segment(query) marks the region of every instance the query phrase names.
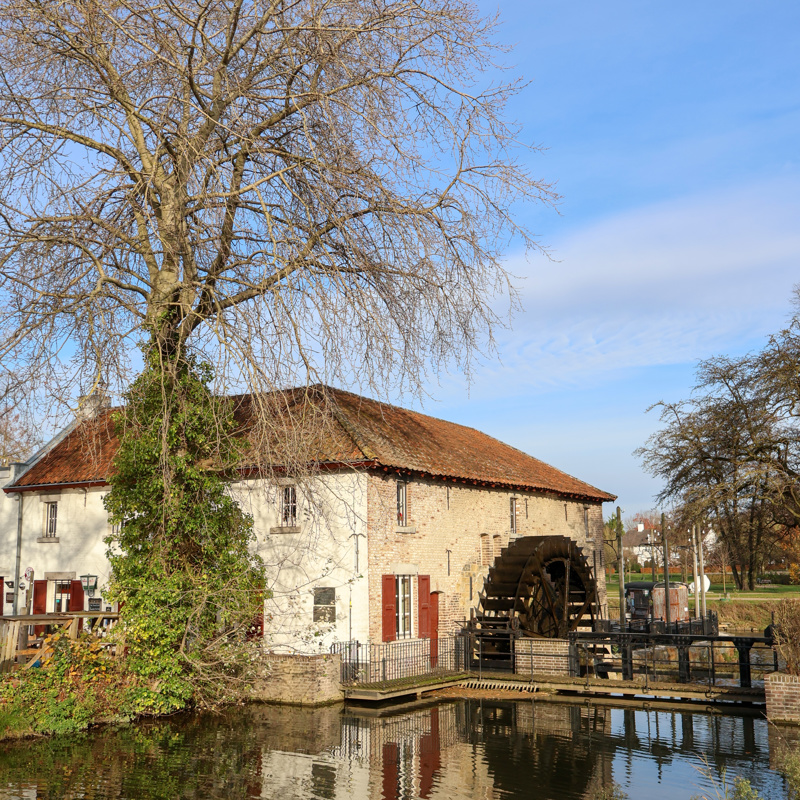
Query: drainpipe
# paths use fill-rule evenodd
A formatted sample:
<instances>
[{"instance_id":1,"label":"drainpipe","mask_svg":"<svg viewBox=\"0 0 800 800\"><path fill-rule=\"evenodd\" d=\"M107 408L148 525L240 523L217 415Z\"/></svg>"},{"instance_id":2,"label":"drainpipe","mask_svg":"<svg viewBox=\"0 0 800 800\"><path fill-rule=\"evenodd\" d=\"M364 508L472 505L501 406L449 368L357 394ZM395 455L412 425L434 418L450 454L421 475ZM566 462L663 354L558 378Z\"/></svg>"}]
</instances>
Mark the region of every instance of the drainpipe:
<instances>
[{"instance_id":1,"label":"drainpipe","mask_svg":"<svg viewBox=\"0 0 800 800\"><path fill-rule=\"evenodd\" d=\"M16 552L14 585L14 596L12 613L15 617L18 613L20 573L21 565L22 526L23 516L23 504L24 492L17 492L18 509L17 530Z\"/></svg>"}]
</instances>

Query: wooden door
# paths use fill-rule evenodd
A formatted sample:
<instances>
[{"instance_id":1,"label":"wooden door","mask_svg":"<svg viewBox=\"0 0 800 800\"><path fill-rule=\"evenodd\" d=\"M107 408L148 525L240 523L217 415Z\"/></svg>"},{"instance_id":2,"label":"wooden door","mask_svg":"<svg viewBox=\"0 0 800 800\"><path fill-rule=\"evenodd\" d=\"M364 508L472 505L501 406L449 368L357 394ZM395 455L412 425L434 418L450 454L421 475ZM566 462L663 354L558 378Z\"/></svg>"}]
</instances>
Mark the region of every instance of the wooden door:
<instances>
[{"instance_id":1,"label":"wooden door","mask_svg":"<svg viewBox=\"0 0 800 800\"><path fill-rule=\"evenodd\" d=\"M47 580L35 580L33 583L33 606L32 611L33 615L46 613L47 588ZM35 626L34 633L37 637L43 635L47 627L42 625L40 626Z\"/></svg>"}]
</instances>

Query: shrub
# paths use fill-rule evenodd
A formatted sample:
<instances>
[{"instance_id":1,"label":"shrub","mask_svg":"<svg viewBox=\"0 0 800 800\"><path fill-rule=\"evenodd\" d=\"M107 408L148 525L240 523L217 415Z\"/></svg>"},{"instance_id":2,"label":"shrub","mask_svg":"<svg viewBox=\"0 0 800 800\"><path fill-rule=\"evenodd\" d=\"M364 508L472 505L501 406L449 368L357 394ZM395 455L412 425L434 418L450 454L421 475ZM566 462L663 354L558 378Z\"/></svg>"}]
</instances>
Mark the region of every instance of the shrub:
<instances>
[{"instance_id":1,"label":"shrub","mask_svg":"<svg viewBox=\"0 0 800 800\"><path fill-rule=\"evenodd\" d=\"M792 599L783 599L777 606L775 612L775 643L779 656L786 662L786 671L792 675L800 675L800 600Z\"/></svg>"},{"instance_id":2,"label":"shrub","mask_svg":"<svg viewBox=\"0 0 800 800\"><path fill-rule=\"evenodd\" d=\"M51 647L54 652L43 666L13 673L0 681L0 720L5 722L8 730L20 735L68 733L84 730L100 718L110 718L122 715L126 680L114 662L102 649L99 641L85 635L74 641L59 632L45 639L45 647Z\"/></svg>"}]
</instances>

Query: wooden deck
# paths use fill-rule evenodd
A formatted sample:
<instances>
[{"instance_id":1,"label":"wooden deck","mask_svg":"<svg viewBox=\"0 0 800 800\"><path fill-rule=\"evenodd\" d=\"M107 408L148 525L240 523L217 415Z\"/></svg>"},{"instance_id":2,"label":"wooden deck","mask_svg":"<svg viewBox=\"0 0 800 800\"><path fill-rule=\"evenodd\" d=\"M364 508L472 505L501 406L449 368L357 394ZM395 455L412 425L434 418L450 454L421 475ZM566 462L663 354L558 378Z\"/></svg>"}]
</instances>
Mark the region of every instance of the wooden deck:
<instances>
[{"instance_id":1,"label":"wooden deck","mask_svg":"<svg viewBox=\"0 0 800 800\"><path fill-rule=\"evenodd\" d=\"M565 698L592 698L625 701L660 701L670 703L687 703L709 705L731 705L760 708L766 704L764 688L742 688L738 686L708 685L693 683L652 682L573 678L549 675L517 676L507 673L484 673L480 676L461 674L447 676L412 678L377 684L343 686L344 699L377 704L407 698L421 699L424 694L448 688L450 697L461 688L466 694L469 690L494 691L503 696L510 692L519 693L521 697L527 694L540 693Z\"/></svg>"},{"instance_id":2,"label":"wooden deck","mask_svg":"<svg viewBox=\"0 0 800 800\"><path fill-rule=\"evenodd\" d=\"M343 687L345 699L377 703L412 696L419 698L425 693L460 684L468 677L465 673L449 675L433 676L422 676L418 678L409 678L392 681Z\"/></svg>"},{"instance_id":3,"label":"wooden deck","mask_svg":"<svg viewBox=\"0 0 800 800\"><path fill-rule=\"evenodd\" d=\"M709 685L697 683L655 682L613 680L594 678L573 678L549 675L515 676L506 673L494 675L484 673L481 677L473 676L459 684L466 688L492 688L523 692L544 692L581 697L633 698L644 700L666 700L672 702L682 702L712 704L722 703L755 706L765 706L765 691L763 687L745 688L723 685Z\"/></svg>"}]
</instances>

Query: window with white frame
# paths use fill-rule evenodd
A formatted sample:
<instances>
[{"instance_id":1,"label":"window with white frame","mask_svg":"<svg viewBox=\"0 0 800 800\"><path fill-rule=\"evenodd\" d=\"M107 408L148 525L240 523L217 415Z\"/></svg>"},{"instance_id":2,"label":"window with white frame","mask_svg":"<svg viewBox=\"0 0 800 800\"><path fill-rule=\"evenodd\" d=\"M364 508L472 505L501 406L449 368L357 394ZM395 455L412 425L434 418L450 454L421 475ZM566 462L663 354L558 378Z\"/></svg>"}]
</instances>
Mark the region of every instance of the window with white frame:
<instances>
[{"instance_id":1,"label":"window with white frame","mask_svg":"<svg viewBox=\"0 0 800 800\"><path fill-rule=\"evenodd\" d=\"M411 575L398 575L396 578L396 639L412 638L412 589L413 579Z\"/></svg>"},{"instance_id":2,"label":"window with white frame","mask_svg":"<svg viewBox=\"0 0 800 800\"><path fill-rule=\"evenodd\" d=\"M59 613L64 613L70 611L71 581L55 581L54 612Z\"/></svg>"},{"instance_id":3,"label":"window with white frame","mask_svg":"<svg viewBox=\"0 0 800 800\"><path fill-rule=\"evenodd\" d=\"M397 525L400 527L406 527L408 523L407 492L407 483L403 480L397 480Z\"/></svg>"},{"instance_id":4,"label":"window with white frame","mask_svg":"<svg viewBox=\"0 0 800 800\"><path fill-rule=\"evenodd\" d=\"M46 502L44 510L45 514L44 519L44 529L43 533L44 537L53 538L57 536L58 506L58 502Z\"/></svg>"},{"instance_id":5,"label":"window with white frame","mask_svg":"<svg viewBox=\"0 0 800 800\"><path fill-rule=\"evenodd\" d=\"M510 532L513 536L517 531L517 498L510 498Z\"/></svg>"},{"instance_id":6,"label":"window with white frame","mask_svg":"<svg viewBox=\"0 0 800 800\"><path fill-rule=\"evenodd\" d=\"M281 490L281 507L280 512L281 526L288 527L295 527L297 524L297 495L295 486L284 486Z\"/></svg>"},{"instance_id":7,"label":"window with white frame","mask_svg":"<svg viewBox=\"0 0 800 800\"><path fill-rule=\"evenodd\" d=\"M314 599L313 616L313 621L317 622L332 623L336 621L335 594L335 588L329 587L318 587L313 590Z\"/></svg>"}]
</instances>

